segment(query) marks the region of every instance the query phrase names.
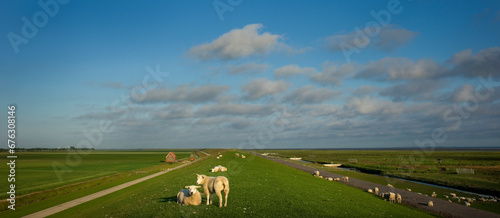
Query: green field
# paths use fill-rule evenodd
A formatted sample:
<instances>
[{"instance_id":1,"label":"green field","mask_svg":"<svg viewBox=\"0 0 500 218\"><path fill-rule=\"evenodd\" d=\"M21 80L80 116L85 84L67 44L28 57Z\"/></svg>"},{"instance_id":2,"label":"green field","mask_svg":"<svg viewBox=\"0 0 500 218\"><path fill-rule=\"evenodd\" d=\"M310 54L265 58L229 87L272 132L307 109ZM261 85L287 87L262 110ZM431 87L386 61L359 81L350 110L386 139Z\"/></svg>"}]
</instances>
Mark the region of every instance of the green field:
<instances>
[{"instance_id":1,"label":"green field","mask_svg":"<svg viewBox=\"0 0 500 218\"><path fill-rule=\"evenodd\" d=\"M325 150L267 150L260 153L269 152L278 154L278 155L286 158L291 157L301 157L305 160L318 163L339 163L347 167L355 168L366 173L397 177L430 183L480 193L487 195L500 195L500 152L496 151L436 151L424 153L417 151L406 150L396 151L359 151ZM457 169L473 169L475 174L457 174ZM437 159L441 159L439 164Z\"/></svg>"},{"instance_id":2,"label":"green field","mask_svg":"<svg viewBox=\"0 0 500 218\"><path fill-rule=\"evenodd\" d=\"M316 178L307 173L258 157L248 154L246 159L235 158L233 152L227 152L219 161L213 157L193 165L168 173L58 213L53 217L88 217L92 216L105 217L164 217L209 216L238 217L246 215L262 217L299 217L310 216L365 217L369 216L382 217L430 217L427 213L402 205L390 203L364 191L338 183ZM229 180L231 189L229 195L228 208L218 208L218 198L215 197L213 205L206 205L205 196L201 206L181 206L176 204L176 193L187 185L193 185L196 181L196 173L210 175L225 175ZM16 212L8 211L0 213L1 217L20 216L36 211L30 205ZM210 173L211 168L219 164L228 167L228 172Z\"/></svg>"},{"instance_id":3,"label":"green field","mask_svg":"<svg viewBox=\"0 0 500 218\"><path fill-rule=\"evenodd\" d=\"M15 178L17 206L56 196L77 190L91 187L118 180L126 181L128 177L134 178L139 176L143 176L149 172L140 169L155 170L160 170L162 166L169 167L173 164L163 163L164 159L168 151L94 151L85 155L81 155L75 152L21 152L17 153ZM184 150L175 151L178 159L189 157L192 151ZM0 167L0 175L5 175L6 178L9 174L9 166L3 163ZM1 179L0 184L1 187L8 187L10 184L7 179ZM0 153L0 161L7 163L7 153ZM6 199L7 195L6 191L0 194L1 199ZM1 201L2 210L6 209L5 205L6 201ZM55 162L56 169L53 167ZM137 172L134 170L142 170Z\"/></svg>"}]
</instances>

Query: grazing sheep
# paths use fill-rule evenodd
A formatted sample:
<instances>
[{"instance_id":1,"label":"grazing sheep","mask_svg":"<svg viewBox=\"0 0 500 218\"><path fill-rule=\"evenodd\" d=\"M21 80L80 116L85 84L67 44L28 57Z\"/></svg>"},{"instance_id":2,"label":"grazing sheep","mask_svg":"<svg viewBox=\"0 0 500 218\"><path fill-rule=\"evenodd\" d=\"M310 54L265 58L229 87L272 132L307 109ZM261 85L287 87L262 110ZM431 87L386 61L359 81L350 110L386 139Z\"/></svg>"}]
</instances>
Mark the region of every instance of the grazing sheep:
<instances>
[{"instance_id":1,"label":"grazing sheep","mask_svg":"<svg viewBox=\"0 0 500 218\"><path fill-rule=\"evenodd\" d=\"M215 158L220 159L220 157L218 156Z\"/></svg>"},{"instance_id":2,"label":"grazing sheep","mask_svg":"<svg viewBox=\"0 0 500 218\"><path fill-rule=\"evenodd\" d=\"M456 198L457 197L455 193L450 193L450 195L454 198Z\"/></svg>"},{"instance_id":3,"label":"grazing sheep","mask_svg":"<svg viewBox=\"0 0 500 218\"><path fill-rule=\"evenodd\" d=\"M212 202L210 198L210 196L214 193L216 193L219 198L220 203L218 207L222 207L222 203L223 201L221 193L223 190L225 194L225 202L224 206L226 207L227 206L227 202L229 190L229 183L227 178L223 176L214 177L210 177L205 175L198 175L197 173L197 184L202 186L204 190L204 192L207 196L207 205L211 204Z\"/></svg>"},{"instance_id":4,"label":"grazing sheep","mask_svg":"<svg viewBox=\"0 0 500 218\"><path fill-rule=\"evenodd\" d=\"M378 195L379 194L379 190L378 187L375 187L374 190L375 195Z\"/></svg>"},{"instance_id":5,"label":"grazing sheep","mask_svg":"<svg viewBox=\"0 0 500 218\"><path fill-rule=\"evenodd\" d=\"M334 181L340 181L340 178L335 178Z\"/></svg>"},{"instance_id":6,"label":"grazing sheep","mask_svg":"<svg viewBox=\"0 0 500 218\"><path fill-rule=\"evenodd\" d=\"M333 181L333 178L332 177L328 177L329 182L330 181Z\"/></svg>"},{"instance_id":7,"label":"grazing sheep","mask_svg":"<svg viewBox=\"0 0 500 218\"><path fill-rule=\"evenodd\" d=\"M396 193L396 199L397 203L401 204L402 200L402 196L398 193L397 195Z\"/></svg>"},{"instance_id":8,"label":"grazing sheep","mask_svg":"<svg viewBox=\"0 0 500 218\"><path fill-rule=\"evenodd\" d=\"M323 176L318 176L319 178L323 178Z\"/></svg>"},{"instance_id":9,"label":"grazing sheep","mask_svg":"<svg viewBox=\"0 0 500 218\"><path fill-rule=\"evenodd\" d=\"M408 188L407 187L407 191L410 191L411 193L412 190Z\"/></svg>"},{"instance_id":10,"label":"grazing sheep","mask_svg":"<svg viewBox=\"0 0 500 218\"><path fill-rule=\"evenodd\" d=\"M177 203L181 205L192 205L196 206L200 204L201 204L201 196L200 192L198 192L197 188L199 188L202 186L196 186L192 185L190 186L186 186L184 187L188 189L183 189L178 192L177 197Z\"/></svg>"},{"instance_id":11,"label":"grazing sheep","mask_svg":"<svg viewBox=\"0 0 500 218\"><path fill-rule=\"evenodd\" d=\"M393 185L389 184L386 185L389 187L393 187Z\"/></svg>"},{"instance_id":12,"label":"grazing sheep","mask_svg":"<svg viewBox=\"0 0 500 218\"><path fill-rule=\"evenodd\" d=\"M433 205L433 201L429 201L427 205L431 207L435 206Z\"/></svg>"},{"instance_id":13,"label":"grazing sheep","mask_svg":"<svg viewBox=\"0 0 500 218\"><path fill-rule=\"evenodd\" d=\"M369 193L373 193L373 190L371 189L367 189L368 194Z\"/></svg>"},{"instance_id":14,"label":"grazing sheep","mask_svg":"<svg viewBox=\"0 0 500 218\"><path fill-rule=\"evenodd\" d=\"M315 171L311 174L315 176L320 176L320 172L319 171Z\"/></svg>"},{"instance_id":15,"label":"grazing sheep","mask_svg":"<svg viewBox=\"0 0 500 218\"><path fill-rule=\"evenodd\" d=\"M342 177L342 180L345 182L349 182L349 177L345 176L346 177Z\"/></svg>"},{"instance_id":16,"label":"grazing sheep","mask_svg":"<svg viewBox=\"0 0 500 218\"><path fill-rule=\"evenodd\" d=\"M240 156L240 154L239 153L235 153L235 157L239 158Z\"/></svg>"},{"instance_id":17,"label":"grazing sheep","mask_svg":"<svg viewBox=\"0 0 500 218\"><path fill-rule=\"evenodd\" d=\"M434 191L431 196L431 197L436 198L437 196L437 195Z\"/></svg>"},{"instance_id":18,"label":"grazing sheep","mask_svg":"<svg viewBox=\"0 0 500 218\"><path fill-rule=\"evenodd\" d=\"M246 157L243 155L241 155L241 158L245 159Z\"/></svg>"},{"instance_id":19,"label":"grazing sheep","mask_svg":"<svg viewBox=\"0 0 500 218\"><path fill-rule=\"evenodd\" d=\"M448 195L444 195L445 198L448 199L449 199L449 196Z\"/></svg>"},{"instance_id":20,"label":"grazing sheep","mask_svg":"<svg viewBox=\"0 0 500 218\"><path fill-rule=\"evenodd\" d=\"M470 207L472 205L468 202L465 202L465 206Z\"/></svg>"},{"instance_id":21,"label":"grazing sheep","mask_svg":"<svg viewBox=\"0 0 500 218\"><path fill-rule=\"evenodd\" d=\"M390 202L394 203L396 200L396 194L391 192L389 192L389 202Z\"/></svg>"}]
</instances>

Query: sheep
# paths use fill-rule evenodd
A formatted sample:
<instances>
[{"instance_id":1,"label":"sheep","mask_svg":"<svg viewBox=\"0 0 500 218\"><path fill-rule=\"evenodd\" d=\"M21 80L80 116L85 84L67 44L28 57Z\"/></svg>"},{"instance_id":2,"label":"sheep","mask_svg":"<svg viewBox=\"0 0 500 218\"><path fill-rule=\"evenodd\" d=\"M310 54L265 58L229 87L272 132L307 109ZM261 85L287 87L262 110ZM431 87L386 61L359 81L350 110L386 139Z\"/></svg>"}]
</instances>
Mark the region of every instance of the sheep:
<instances>
[{"instance_id":1,"label":"sheep","mask_svg":"<svg viewBox=\"0 0 500 218\"><path fill-rule=\"evenodd\" d=\"M429 201L427 205L431 207L435 206L433 205L433 201Z\"/></svg>"},{"instance_id":2,"label":"sheep","mask_svg":"<svg viewBox=\"0 0 500 218\"><path fill-rule=\"evenodd\" d=\"M335 178L334 181L340 181L340 178Z\"/></svg>"},{"instance_id":3,"label":"sheep","mask_svg":"<svg viewBox=\"0 0 500 218\"><path fill-rule=\"evenodd\" d=\"M396 194L392 192L389 192L389 202L390 202L394 203L396 200Z\"/></svg>"},{"instance_id":4,"label":"sheep","mask_svg":"<svg viewBox=\"0 0 500 218\"><path fill-rule=\"evenodd\" d=\"M217 172L221 171L222 172L227 171L227 168L220 165L217 166L211 169L211 172Z\"/></svg>"},{"instance_id":5,"label":"sheep","mask_svg":"<svg viewBox=\"0 0 500 218\"><path fill-rule=\"evenodd\" d=\"M240 154L239 153L235 153L235 157L238 158L240 157Z\"/></svg>"},{"instance_id":6,"label":"sheep","mask_svg":"<svg viewBox=\"0 0 500 218\"><path fill-rule=\"evenodd\" d=\"M220 159L220 157L218 156L215 158Z\"/></svg>"},{"instance_id":7,"label":"sheep","mask_svg":"<svg viewBox=\"0 0 500 218\"><path fill-rule=\"evenodd\" d=\"M449 199L449 196L448 195L444 195L445 198L448 199Z\"/></svg>"},{"instance_id":8,"label":"sheep","mask_svg":"<svg viewBox=\"0 0 500 218\"><path fill-rule=\"evenodd\" d=\"M437 195L434 191L431 196L431 197L436 198L437 196Z\"/></svg>"},{"instance_id":9,"label":"sheep","mask_svg":"<svg viewBox=\"0 0 500 218\"><path fill-rule=\"evenodd\" d=\"M407 191L411 192L412 190L409 188L407 188Z\"/></svg>"},{"instance_id":10,"label":"sheep","mask_svg":"<svg viewBox=\"0 0 500 218\"><path fill-rule=\"evenodd\" d=\"M330 181L333 181L333 178L331 177L326 178Z\"/></svg>"},{"instance_id":11,"label":"sheep","mask_svg":"<svg viewBox=\"0 0 500 218\"><path fill-rule=\"evenodd\" d=\"M456 198L456 194L454 193L450 193L450 195L454 198Z\"/></svg>"},{"instance_id":12,"label":"sheep","mask_svg":"<svg viewBox=\"0 0 500 218\"><path fill-rule=\"evenodd\" d=\"M245 159L246 157L243 155L241 155L241 158Z\"/></svg>"},{"instance_id":13,"label":"sheep","mask_svg":"<svg viewBox=\"0 0 500 218\"><path fill-rule=\"evenodd\" d=\"M397 195L396 193L396 199L397 203L401 204L402 200L402 196L398 193Z\"/></svg>"},{"instance_id":14,"label":"sheep","mask_svg":"<svg viewBox=\"0 0 500 218\"><path fill-rule=\"evenodd\" d=\"M319 171L315 171L311 174L315 176L320 176L320 172Z\"/></svg>"},{"instance_id":15,"label":"sheep","mask_svg":"<svg viewBox=\"0 0 500 218\"><path fill-rule=\"evenodd\" d=\"M216 193L219 198L219 203L220 201L219 207L222 207L222 203L223 201L221 193L223 190L225 194L225 202L224 207L228 206L227 205L228 195L230 189L229 188L229 183L227 178L223 176L213 177L208 177L210 176L196 174L197 176L197 184L202 186L204 190L204 192L207 196L207 205L211 204L212 202L210 198L210 196L214 193Z\"/></svg>"},{"instance_id":16,"label":"sheep","mask_svg":"<svg viewBox=\"0 0 500 218\"><path fill-rule=\"evenodd\" d=\"M342 180L347 183L348 181L349 183L349 177L345 176L346 177L342 177Z\"/></svg>"},{"instance_id":17,"label":"sheep","mask_svg":"<svg viewBox=\"0 0 500 218\"><path fill-rule=\"evenodd\" d=\"M389 187L393 187L393 185L389 184L386 185Z\"/></svg>"},{"instance_id":18,"label":"sheep","mask_svg":"<svg viewBox=\"0 0 500 218\"><path fill-rule=\"evenodd\" d=\"M379 190L378 187L375 187L374 190L375 195L378 195L379 194Z\"/></svg>"},{"instance_id":19,"label":"sheep","mask_svg":"<svg viewBox=\"0 0 500 218\"><path fill-rule=\"evenodd\" d=\"M465 206L470 207L472 205L468 202L465 202Z\"/></svg>"},{"instance_id":20,"label":"sheep","mask_svg":"<svg viewBox=\"0 0 500 218\"><path fill-rule=\"evenodd\" d=\"M192 205L196 206L200 204L201 204L201 196L200 192L198 192L197 188L199 188L202 186L196 186L192 185L190 186L186 186L184 187L188 189L183 189L178 192L177 197L177 203L181 205Z\"/></svg>"},{"instance_id":21,"label":"sheep","mask_svg":"<svg viewBox=\"0 0 500 218\"><path fill-rule=\"evenodd\" d=\"M373 193L373 190L371 189L367 189L368 194L369 193Z\"/></svg>"}]
</instances>

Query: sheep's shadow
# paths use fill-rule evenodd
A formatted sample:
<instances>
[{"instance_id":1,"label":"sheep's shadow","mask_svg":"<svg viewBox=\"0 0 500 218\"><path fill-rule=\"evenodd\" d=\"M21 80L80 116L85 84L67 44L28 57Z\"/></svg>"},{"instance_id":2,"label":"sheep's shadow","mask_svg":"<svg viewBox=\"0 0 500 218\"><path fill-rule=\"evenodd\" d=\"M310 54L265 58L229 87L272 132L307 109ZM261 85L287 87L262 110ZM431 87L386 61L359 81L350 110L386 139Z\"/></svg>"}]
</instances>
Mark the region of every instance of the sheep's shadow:
<instances>
[{"instance_id":1,"label":"sheep's shadow","mask_svg":"<svg viewBox=\"0 0 500 218\"><path fill-rule=\"evenodd\" d=\"M161 198L160 197L159 202L168 202L166 203L171 202L177 202L177 196L173 196L171 197L167 197Z\"/></svg>"}]
</instances>

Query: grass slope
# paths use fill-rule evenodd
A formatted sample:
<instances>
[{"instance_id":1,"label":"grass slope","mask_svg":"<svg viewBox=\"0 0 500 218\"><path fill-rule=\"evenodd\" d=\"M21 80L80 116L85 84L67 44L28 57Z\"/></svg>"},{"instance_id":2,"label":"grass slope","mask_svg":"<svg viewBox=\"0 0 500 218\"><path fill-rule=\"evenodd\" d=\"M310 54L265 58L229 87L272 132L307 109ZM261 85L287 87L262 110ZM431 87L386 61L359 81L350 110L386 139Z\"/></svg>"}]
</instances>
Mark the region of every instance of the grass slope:
<instances>
[{"instance_id":1,"label":"grass slope","mask_svg":"<svg viewBox=\"0 0 500 218\"><path fill-rule=\"evenodd\" d=\"M307 173L255 156L246 153L247 159L234 158L234 152L227 152L219 161L213 157L200 163L177 170L83 204L54 215L54 217L92 217L96 216L105 217L148 217L211 216L236 217L247 215L263 217L296 217L313 216L364 217L370 216L381 217L399 216L410 217L427 217L431 215L406 206L390 203L363 191L338 183L312 177ZM228 208L218 208L218 198L215 197L213 205L206 205L205 196L201 206L181 206L176 204L176 193L187 185L193 185L196 181L196 173L214 176L223 175L229 179L231 190L229 194ZM209 169L219 164L228 167L228 172L210 173Z\"/></svg>"}]
</instances>

